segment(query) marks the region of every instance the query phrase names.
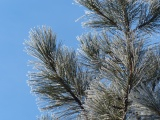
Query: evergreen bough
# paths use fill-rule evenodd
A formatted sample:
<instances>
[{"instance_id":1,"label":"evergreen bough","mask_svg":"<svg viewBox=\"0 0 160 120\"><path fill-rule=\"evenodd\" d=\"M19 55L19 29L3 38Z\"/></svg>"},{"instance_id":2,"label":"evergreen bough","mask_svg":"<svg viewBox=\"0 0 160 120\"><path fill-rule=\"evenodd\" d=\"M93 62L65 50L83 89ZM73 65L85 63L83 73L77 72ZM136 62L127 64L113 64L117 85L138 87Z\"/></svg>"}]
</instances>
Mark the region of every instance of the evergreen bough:
<instances>
[{"instance_id":1,"label":"evergreen bough","mask_svg":"<svg viewBox=\"0 0 160 120\"><path fill-rule=\"evenodd\" d=\"M28 83L33 93L37 95L38 99L38 103L40 110L47 112L50 114L55 114L55 116L45 115L37 119L42 120L54 120L58 119L63 120L77 119L82 120L160 120L160 44L153 41L159 37L152 37L160 33L160 0L75 0L75 2L87 8L88 10L85 14L85 18L89 20L83 23L83 26L94 29L95 32L84 34L78 37L80 44L80 48L78 52L68 48L60 44L56 43L56 36L49 27L36 28L30 31L29 40L25 41L27 53L36 58L36 61L31 62L36 70L29 74L29 78Z\"/></svg>"}]
</instances>

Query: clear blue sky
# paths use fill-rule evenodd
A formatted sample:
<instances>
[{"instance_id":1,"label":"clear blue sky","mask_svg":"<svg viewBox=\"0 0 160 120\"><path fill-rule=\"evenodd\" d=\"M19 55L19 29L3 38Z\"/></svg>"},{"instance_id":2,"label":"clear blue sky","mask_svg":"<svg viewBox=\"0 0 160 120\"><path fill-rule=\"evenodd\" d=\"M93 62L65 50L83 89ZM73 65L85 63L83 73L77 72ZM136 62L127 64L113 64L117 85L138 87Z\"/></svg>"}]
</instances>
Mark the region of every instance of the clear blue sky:
<instances>
[{"instance_id":1,"label":"clear blue sky","mask_svg":"<svg viewBox=\"0 0 160 120\"><path fill-rule=\"evenodd\" d=\"M27 79L26 73L32 68L27 66L27 62L31 57L27 55L24 51L24 47L23 43L25 39L28 39L28 33L30 29L34 27L43 25L50 26L57 34L58 39L65 42L63 43L68 46L76 48L78 43L76 39L76 36L80 35L85 32L85 29L82 29L80 22L75 22L76 19L83 15L84 11L83 7L81 7L72 4L74 0L0 0L0 60L0 120L36 120L36 116L41 114L38 110L34 96L30 94L30 89L26 83Z\"/></svg>"}]
</instances>

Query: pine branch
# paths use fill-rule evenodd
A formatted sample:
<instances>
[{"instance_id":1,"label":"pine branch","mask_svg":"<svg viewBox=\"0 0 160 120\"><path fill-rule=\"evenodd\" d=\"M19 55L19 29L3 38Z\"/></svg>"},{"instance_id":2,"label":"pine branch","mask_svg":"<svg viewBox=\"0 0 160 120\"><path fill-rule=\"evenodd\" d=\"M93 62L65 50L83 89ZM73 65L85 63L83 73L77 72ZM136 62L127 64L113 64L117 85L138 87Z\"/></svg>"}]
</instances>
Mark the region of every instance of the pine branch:
<instances>
[{"instance_id":1,"label":"pine branch","mask_svg":"<svg viewBox=\"0 0 160 120\"><path fill-rule=\"evenodd\" d=\"M82 105L82 97L85 97L84 91L85 91L88 85L90 74L84 74L84 71L80 68L78 62L77 64L77 60L75 52L70 50L67 48L60 45L56 48L56 37L52 37L54 36L51 30L44 27L42 29L38 29L34 30L30 33L30 40L26 42L27 48L27 52L37 58L39 60L36 62L32 62L37 71L38 72L35 72L30 74L29 86L31 86L32 90L33 93L38 94L40 99L43 106L42 110L50 110L58 107L62 107L68 104L69 105L71 109L69 110L70 112L63 113L64 115L72 113L78 113L77 109L79 109L79 108L83 111L85 111L83 106ZM45 99L45 102L41 101Z\"/></svg>"},{"instance_id":2,"label":"pine branch","mask_svg":"<svg viewBox=\"0 0 160 120\"><path fill-rule=\"evenodd\" d=\"M104 5L103 1L95 0L74 0L78 3L84 6L90 10L91 11L93 12L89 12L89 15L87 12L86 16L89 16L87 17L92 18L92 21L89 21L83 24L86 26L94 27L99 28L103 28L105 25L108 29L109 27L112 28L116 28L121 30L120 26L118 26L118 24L116 20L116 18L115 20L113 16L112 18L110 14L114 11L110 10L112 11L106 9L104 6ZM112 1L108 1L109 4ZM108 14L107 12L108 10Z\"/></svg>"},{"instance_id":3,"label":"pine branch","mask_svg":"<svg viewBox=\"0 0 160 120\"><path fill-rule=\"evenodd\" d=\"M51 110L60 107L58 114L68 118L78 116L78 119L88 119L92 120L103 119L119 120L134 119L147 119L150 117L154 119L160 118L160 104L159 100L160 98L159 94L160 74L160 46L149 45L147 42L149 35L145 33L152 33L159 30L160 14L160 5L159 0L155 0L150 2L141 0L74 0L85 7L91 12L87 12L86 16L89 21L83 24L93 28L98 28L98 30L105 29L109 30L99 34L98 33L83 35L78 38L81 43L80 55L77 59L77 54L72 50L60 45L56 46L56 36L52 34L51 30L45 28L31 31L30 40L26 41L28 53L36 58L39 61L32 62L37 71L30 74L30 79L28 83L31 87L33 93L37 94L40 99L44 110ZM79 57L81 63L77 62Z\"/></svg>"}]
</instances>

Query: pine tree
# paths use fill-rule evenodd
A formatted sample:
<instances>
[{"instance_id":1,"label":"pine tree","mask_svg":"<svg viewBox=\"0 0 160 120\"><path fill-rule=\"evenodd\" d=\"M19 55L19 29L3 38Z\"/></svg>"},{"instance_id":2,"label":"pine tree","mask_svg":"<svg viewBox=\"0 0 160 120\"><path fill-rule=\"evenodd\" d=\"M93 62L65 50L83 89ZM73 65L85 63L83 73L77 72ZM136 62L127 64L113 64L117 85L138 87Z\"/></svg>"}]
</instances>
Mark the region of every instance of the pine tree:
<instances>
[{"instance_id":1,"label":"pine tree","mask_svg":"<svg viewBox=\"0 0 160 120\"><path fill-rule=\"evenodd\" d=\"M54 113L57 118L63 120L77 119L82 120L160 120L160 47L159 43L155 43L154 40L159 38L155 37L160 31L160 0L75 0L75 2L87 8L88 10L85 14L85 20L88 19L83 24L83 26L91 28L95 31L79 36L78 39L80 42L80 47L79 51L75 51L56 42L56 36L49 27L38 28L31 30L29 39L25 42L27 50L27 53L35 57L36 61L31 62L36 70L29 74L30 79L28 83L33 93L37 95L38 99L38 104L41 110L50 113ZM49 120L54 118L42 116L40 120Z\"/></svg>"}]
</instances>

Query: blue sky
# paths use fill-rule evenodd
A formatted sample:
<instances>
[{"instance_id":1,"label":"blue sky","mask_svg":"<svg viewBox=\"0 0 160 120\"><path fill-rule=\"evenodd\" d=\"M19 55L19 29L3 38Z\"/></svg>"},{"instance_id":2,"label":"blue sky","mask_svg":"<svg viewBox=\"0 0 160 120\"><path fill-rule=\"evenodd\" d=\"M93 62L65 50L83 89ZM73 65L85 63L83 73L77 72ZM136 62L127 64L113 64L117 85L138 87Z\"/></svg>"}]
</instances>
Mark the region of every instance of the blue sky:
<instances>
[{"instance_id":1,"label":"blue sky","mask_svg":"<svg viewBox=\"0 0 160 120\"><path fill-rule=\"evenodd\" d=\"M78 43L76 39L76 36L80 35L85 32L85 29L82 29L80 22L75 22L75 20L84 14L84 8L72 4L74 0L0 0L0 60L0 120L36 120L36 116L41 114L38 110L34 96L30 94L30 89L26 83L27 79L26 73L32 68L27 66L27 61L32 58L24 52L24 47L23 43L25 39L28 39L28 33L31 28L44 25L49 26L54 30L57 35L58 39L62 41L66 45L72 47L76 49L78 47Z\"/></svg>"}]
</instances>

